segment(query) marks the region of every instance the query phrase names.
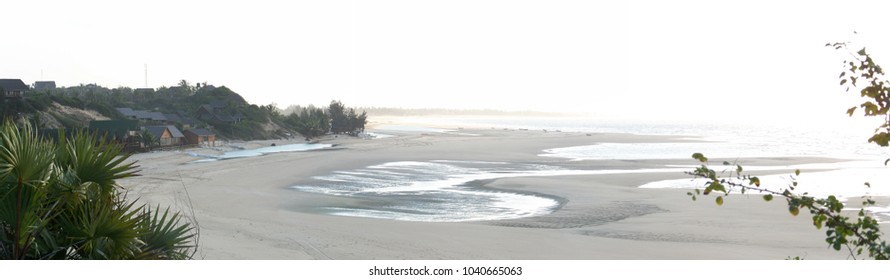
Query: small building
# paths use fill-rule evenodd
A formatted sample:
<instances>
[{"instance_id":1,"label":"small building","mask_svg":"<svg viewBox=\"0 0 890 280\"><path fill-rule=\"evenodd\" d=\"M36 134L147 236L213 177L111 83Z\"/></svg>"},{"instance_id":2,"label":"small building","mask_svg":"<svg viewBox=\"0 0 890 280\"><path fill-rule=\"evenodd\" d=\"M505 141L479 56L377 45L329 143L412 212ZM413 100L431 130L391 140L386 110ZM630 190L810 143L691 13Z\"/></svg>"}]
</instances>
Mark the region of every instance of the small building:
<instances>
[{"instance_id":1,"label":"small building","mask_svg":"<svg viewBox=\"0 0 890 280\"><path fill-rule=\"evenodd\" d=\"M200 119L209 120L213 120L217 117L214 113L214 108L210 105L202 105L195 111L195 116L199 118Z\"/></svg>"},{"instance_id":2,"label":"small building","mask_svg":"<svg viewBox=\"0 0 890 280\"><path fill-rule=\"evenodd\" d=\"M146 126L142 128L161 140L159 141L161 146L176 146L184 144L185 140L183 133L178 130L175 126L169 125L161 125L157 126Z\"/></svg>"},{"instance_id":3,"label":"small building","mask_svg":"<svg viewBox=\"0 0 890 280\"><path fill-rule=\"evenodd\" d=\"M139 131L138 120L93 120L95 121L90 121L89 126L90 131L96 132L99 137L107 137L113 140L121 142L125 142L130 136L134 136Z\"/></svg>"},{"instance_id":4,"label":"small building","mask_svg":"<svg viewBox=\"0 0 890 280\"><path fill-rule=\"evenodd\" d=\"M159 123L164 122L167 120L166 118L162 113L158 112L138 110L134 110L135 118L142 121L149 122L157 122Z\"/></svg>"},{"instance_id":5,"label":"small building","mask_svg":"<svg viewBox=\"0 0 890 280\"><path fill-rule=\"evenodd\" d=\"M57 87L55 82L53 81L36 81L32 87L36 90L51 90L56 88Z\"/></svg>"},{"instance_id":6,"label":"small building","mask_svg":"<svg viewBox=\"0 0 890 280\"><path fill-rule=\"evenodd\" d=\"M138 119L138 115L137 114L133 109L129 108L117 108L115 109L127 118L132 119Z\"/></svg>"},{"instance_id":7,"label":"small building","mask_svg":"<svg viewBox=\"0 0 890 280\"><path fill-rule=\"evenodd\" d=\"M174 113L163 113L163 115L165 118L167 123L170 124L182 123L182 119L178 114Z\"/></svg>"},{"instance_id":8,"label":"small building","mask_svg":"<svg viewBox=\"0 0 890 280\"><path fill-rule=\"evenodd\" d=\"M2 99L24 99L24 93L30 89L28 85L24 83L21 79L0 79L0 96L2 96Z\"/></svg>"},{"instance_id":9,"label":"small building","mask_svg":"<svg viewBox=\"0 0 890 280\"><path fill-rule=\"evenodd\" d=\"M207 129L200 128L196 129L185 130L184 134L189 144L204 145L211 146L215 146L215 134Z\"/></svg>"},{"instance_id":10,"label":"small building","mask_svg":"<svg viewBox=\"0 0 890 280\"><path fill-rule=\"evenodd\" d=\"M165 123L169 125L178 125L184 130L186 130L197 127L200 123L198 121L192 118L176 113L163 113L163 115L166 119Z\"/></svg>"}]
</instances>

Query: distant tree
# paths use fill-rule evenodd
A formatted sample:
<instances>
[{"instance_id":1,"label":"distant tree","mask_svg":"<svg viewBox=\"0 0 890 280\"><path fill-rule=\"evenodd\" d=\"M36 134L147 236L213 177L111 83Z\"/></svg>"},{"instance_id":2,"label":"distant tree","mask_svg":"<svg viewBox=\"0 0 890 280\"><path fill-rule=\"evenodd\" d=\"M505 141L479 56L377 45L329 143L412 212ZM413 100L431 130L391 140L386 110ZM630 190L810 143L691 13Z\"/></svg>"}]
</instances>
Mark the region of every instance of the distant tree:
<instances>
[{"instance_id":1,"label":"distant tree","mask_svg":"<svg viewBox=\"0 0 890 280\"><path fill-rule=\"evenodd\" d=\"M143 130L139 135L137 139L138 142L142 144L149 149L149 152L155 146L159 146L160 144L160 137L156 136L149 131L147 130Z\"/></svg>"},{"instance_id":2,"label":"distant tree","mask_svg":"<svg viewBox=\"0 0 890 280\"><path fill-rule=\"evenodd\" d=\"M345 106L339 101L332 101L329 106L328 113L330 114L331 122L331 132L335 134L343 133L348 130L348 121L347 116L345 110Z\"/></svg>"},{"instance_id":3,"label":"distant tree","mask_svg":"<svg viewBox=\"0 0 890 280\"><path fill-rule=\"evenodd\" d=\"M339 101L332 101L329 107L328 113L330 114L331 122L331 132L337 134L346 134L355 135L363 131L366 124L366 112L359 115L351 108L347 108Z\"/></svg>"},{"instance_id":4,"label":"distant tree","mask_svg":"<svg viewBox=\"0 0 890 280\"><path fill-rule=\"evenodd\" d=\"M195 92L196 88L193 86L187 81L183 79L178 83L178 86L182 89L186 90L187 94L188 92L190 96L192 94Z\"/></svg>"}]
</instances>

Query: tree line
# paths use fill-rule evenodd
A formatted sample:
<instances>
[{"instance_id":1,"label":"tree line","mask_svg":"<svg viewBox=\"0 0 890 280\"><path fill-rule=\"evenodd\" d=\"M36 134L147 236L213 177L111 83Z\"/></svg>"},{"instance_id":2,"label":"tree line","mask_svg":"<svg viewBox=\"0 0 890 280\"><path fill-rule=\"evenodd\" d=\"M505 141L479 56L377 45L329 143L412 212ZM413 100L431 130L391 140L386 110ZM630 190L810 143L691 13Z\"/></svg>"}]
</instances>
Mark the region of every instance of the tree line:
<instances>
[{"instance_id":1,"label":"tree line","mask_svg":"<svg viewBox=\"0 0 890 280\"><path fill-rule=\"evenodd\" d=\"M135 89L126 87L108 88L93 84L89 84L45 90L30 90L24 100L0 102L0 110L7 119L13 119L20 123L30 122L35 128L63 128L74 129L84 127L84 122L70 119L52 112L52 104L55 103L79 109L92 110L112 119L120 119L125 118L114 108L121 107L167 113L177 113L185 117L192 117L199 122L198 127L208 127L223 138L250 140L255 139L266 139L286 136L288 132L296 132L307 138L315 138L328 133L355 135L363 132L367 119L367 112L357 113L357 109L345 107L341 101L333 101L327 108L292 106L285 110L278 109L274 104L266 105L249 104L237 93L223 86L218 87L207 83L193 84L183 80L175 86L152 89ZM200 106L211 103L225 104L214 113L229 116L240 116L239 121L233 122L220 121L215 119L198 119L194 114ZM41 119L39 112L49 112L62 127L44 127L46 120ZM267 130L270 127L275 127L274 131Z\"/></svg>"},{"instance_id":2,"label":"tree line","mask_svg":"<svg viewBox=\"0 0 890 280\"><path fill-rule=\"evenodd\" d=\"M308 139L319 137L328 133L337 134L343 134L355 136L363 132L367 123L367 113L365 112L358 114L354 108L347 108L341 101L332 101L327 109L318 108L313 106L301 107L290 107L291 114L287 116L285 121L299 133Z\"/></svg>"}]
</instances>

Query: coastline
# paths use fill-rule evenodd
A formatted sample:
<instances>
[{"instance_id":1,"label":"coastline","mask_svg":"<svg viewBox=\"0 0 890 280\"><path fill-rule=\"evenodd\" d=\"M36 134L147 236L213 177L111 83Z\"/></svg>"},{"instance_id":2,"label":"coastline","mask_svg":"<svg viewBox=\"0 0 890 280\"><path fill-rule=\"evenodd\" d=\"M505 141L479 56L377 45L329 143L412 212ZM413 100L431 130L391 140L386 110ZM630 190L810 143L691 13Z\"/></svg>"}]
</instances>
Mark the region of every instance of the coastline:
<instances>
[{"instance_id":1,"label":"coastline","mask_svg":"<svg viewBox=\"0 0 890 280\"><path fill-rule=\"evenodd\" d=\"M195 158L180 152L163 152L133 155L142 169L141 176L121 180L120 184L143 202L171 207L194 216L202 230L197 258L216 259L783 259L789 256L801 256L810 259L845 259L847 254L826 249L823 239L824 233L813 228L807 215L791 217L782 201L767 203L755 196L733 196L720 208L707 198L694 203L685 194L685 190L636 188L651 181L690 178L681 173L614 174L503 178L473 182L479 188L560 197L560 207L552 214L519 219L469 222L415 222L327 215L311 209L327 205L361 205L371 203L360 198L331 196L289 189L315 176L394 161L473 160L536 163L591 170L659 168L667 164L690 165L693 160L615 160L581 161L537 156L545 149L593 144L598 142L643 143L692 140L673 137L598 133L551 132L493 129L460 129L475 136L440 133L401 133L396 137L371 140L347 137L327 138L320 143L337 144L340 150L278 153L254 157L189 164ZM766 158L744 160L743 164L767 165L839 162L829 158ZM249 142L252 148L270 145L270 141ZM763 172L778 175L784 171Z\"/></svg>"}]
</instances>

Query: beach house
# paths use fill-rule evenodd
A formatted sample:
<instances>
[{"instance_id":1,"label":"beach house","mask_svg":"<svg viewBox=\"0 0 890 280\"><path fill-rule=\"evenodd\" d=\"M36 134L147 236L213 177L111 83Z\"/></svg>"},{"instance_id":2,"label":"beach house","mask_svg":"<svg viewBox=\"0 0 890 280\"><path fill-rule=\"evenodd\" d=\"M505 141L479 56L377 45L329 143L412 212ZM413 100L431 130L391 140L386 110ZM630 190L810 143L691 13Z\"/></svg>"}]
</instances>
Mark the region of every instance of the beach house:
<instances>
[{"instance_id":1,"label":"beach house","mask_svg":"<svg viewBox=\"0 0 890 280\"><path fill-rule=\"evenodd\" d=\"M207 129L201 128L193 129L184 131L183 134L185 135L188 144L200 145L215 146L215 133L214 133Z\"/></svg>"},{"instance_id":2,"label":"beach house","mask_svg":"<svg viewBox=\"0 0 890 280\"><path fill-rule=\"evenodd\" d=\"M176 146L183 145L185 142L185 138L182 132L178 130L175 126L169 125L159 125L155 126L146 126L142 129L146 130L154 136L160 139L159 145L163 147Z\"/></svg>"},{"instance_id":3,"label":"beach house","mask_svg":"<svg viewBox=\"0 0 890 280\"><path fill-rule=\"evenodd\" d=\"M131 137L136 135L139 131L138 120L94 120L89 122L89 130L96 133L100 137L106 137L111 140L123 143L127 142Z\"/></svg>"},{"instance_id":4,"label":"beach house","mask_svg":"<svg viewBox=\"0 0 890 280\"><path fill-rule=\"evenodd\" d=\"M51 90L56 88L57 87L55 82L53 81L36 81L32 87L36 90Z\"/></svg>"},{"instance_id":5,"label":"beach house","mask_svg":"<svg viewBox=\"0 0 890 280\"><path fill-rule=\"evenodd\" d=\"M28 85L24 83L21 79L0 79L0 95L4 100L13 99L24 99L24 93L30 89Z\"/></svg>"}]
</instances>

